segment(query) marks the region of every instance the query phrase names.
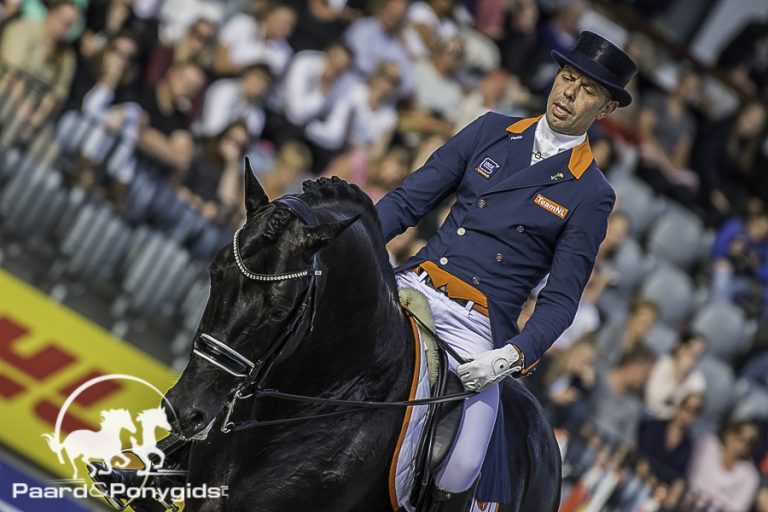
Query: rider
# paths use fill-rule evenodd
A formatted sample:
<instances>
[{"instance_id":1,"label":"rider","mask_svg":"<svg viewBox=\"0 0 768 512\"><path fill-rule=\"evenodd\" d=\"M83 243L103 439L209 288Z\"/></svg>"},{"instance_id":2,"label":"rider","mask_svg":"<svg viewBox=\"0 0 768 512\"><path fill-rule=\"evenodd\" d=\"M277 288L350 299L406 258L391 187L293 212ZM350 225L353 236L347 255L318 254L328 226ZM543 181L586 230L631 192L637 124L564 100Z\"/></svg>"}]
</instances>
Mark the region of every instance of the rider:
<instances>
[{"instance_id":1,"label":"rider","mask_svg":"<svg viewBox=\"0 0 768 512\"><path fill-rule=\"evenodd\" d=\"M440 230L417 254L395 270L398 286L415 288L425 294L431 305L437 333L469 362L460 365L453 359L449 360L467 389L479 393L466 401L461 429L443 467L436 473L435 486L444 493L431 510L456 510L466 498L455 496L470 489L480 473L491 476L500 473L484 455L504 448L490 442L499 409L499 381L510 375L525 375L573 320L583 289L592 271L597 250L605 235L607 219L614 205L615 194L594 161L586 133L592 123L631 103L632 97L624 88L638 69L628 55L600 35L584 31L568 55L552 51L559 68L542 117L520 119L489 112L474 121L439 148L425 164L376 205L386 242L415 224L453 192L457 198ZM476 496L483 501L504 502L510 493L504 479L481 478ZM520 333L516 320L530 291L549 273L547 284L539 294L535 312ZM503 444L503 436L492 436Z\"/></svg>"}]
</instances>

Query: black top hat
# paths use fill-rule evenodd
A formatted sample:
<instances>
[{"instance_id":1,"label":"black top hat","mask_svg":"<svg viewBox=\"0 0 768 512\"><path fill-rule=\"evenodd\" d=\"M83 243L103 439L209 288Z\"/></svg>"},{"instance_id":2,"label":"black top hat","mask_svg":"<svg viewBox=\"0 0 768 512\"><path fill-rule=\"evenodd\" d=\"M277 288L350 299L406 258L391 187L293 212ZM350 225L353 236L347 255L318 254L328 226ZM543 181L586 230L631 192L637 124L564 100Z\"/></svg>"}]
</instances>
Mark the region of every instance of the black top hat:
<instances>
[{"instance_id":1,"label":"black top hat","mask_svg":"<svg viewBox=\"0 0 768 512\"><path fill-rule=\"evenodd\" d=\"M620 107L628 106L632 100L631 94L624 89L637 70L636 64L625 52L603 37L590 31L582 31L574 47L566 56L555 50L552 51L552 55L561 66L568 64L596 81L609 90L613 99L617 100Z\"/></svg>"}]
</instances>

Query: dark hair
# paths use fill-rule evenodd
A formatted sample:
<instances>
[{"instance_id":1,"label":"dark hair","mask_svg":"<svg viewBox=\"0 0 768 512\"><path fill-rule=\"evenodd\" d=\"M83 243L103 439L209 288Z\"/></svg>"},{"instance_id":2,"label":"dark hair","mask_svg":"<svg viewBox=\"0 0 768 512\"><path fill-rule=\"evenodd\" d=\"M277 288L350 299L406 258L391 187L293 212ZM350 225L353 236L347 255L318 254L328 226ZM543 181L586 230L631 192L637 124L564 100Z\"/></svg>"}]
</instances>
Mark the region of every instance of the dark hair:
<instances>
[{"instance_id":1,"label":"dark hair","mask_svg":"<svg viewBox=\"0 0 768 512\"><path fill-rule=\"evenodd\" d=\"M219 148L221 142L229 131L237 127L241 128L248 134L247 125L241 120L236 120L228 125L220 132L203 140L203 152L205 159L217 167L223 170L225 162L223 157Z\"/></svg>"},{"instance_id":2,"label":"dark hair","mask_svg":"<svg viewBox=\"0 0 768 512\"><path fill-rule=\"evenodd\" d=\"M717 434L720 442L724 444L726 436L730 434L735 434L739 432L744 428L748 426L753 426L759 433L759 425L757 421L746 417L745 419L733 420L728 421L722 425ZM750 446L750 451L754 450L756 442ZM749 453L745 458L745 459L749 458Z\"/></svg>"},{"instance_id":3,"label":"dark hair","mask_svg":"<svg viewBox=\"0 0 768 512\"><path fill-rule=\"evenodd\" d=\"M639 364L646 363L653 364L656 360L657 356L648 346L643 343L638 343L627 352L623 353L617 364L617 367L622 368L634 364Z\"/></svg>"},{"instance_id":4,"label":"dark hair","mask_svg":"<svg viewBox=\"0 0 768 512\"><path fill-rule=\"evenodd\" d=\"M274 79L274 75L268 65L261 63L255 63L247 66L241 71L239 76L242 77L247 74L251 73L256 72L260 73L264 75L271 81Z\"/></svg>"},{"instance_id":5,"label":"dark hair","mask_svg":"<svg viewBox=\"0 0 768 512\"><path fill-rule=\"evenodd\" d=\"M683 329L678 338L677 342L674 348L674 352L677 353L682 347L686 347L692 344L694 340L701 340L706 346L706 337L702 334L692 330L688 329Z\"/></svg>"},{"instance_id":6,"label":"dark hair","mask_svg":"<svg viewBox=\"0 0 768 512\"><path fill-rule=\"evenodd\" d=\"M350 57L354 56L353 52L350 46L348 46L344 40L340 39L334 39L327 43L323 48L326 52L332 49L337 47L345 51Z\"/></svg>"}]
</instances>

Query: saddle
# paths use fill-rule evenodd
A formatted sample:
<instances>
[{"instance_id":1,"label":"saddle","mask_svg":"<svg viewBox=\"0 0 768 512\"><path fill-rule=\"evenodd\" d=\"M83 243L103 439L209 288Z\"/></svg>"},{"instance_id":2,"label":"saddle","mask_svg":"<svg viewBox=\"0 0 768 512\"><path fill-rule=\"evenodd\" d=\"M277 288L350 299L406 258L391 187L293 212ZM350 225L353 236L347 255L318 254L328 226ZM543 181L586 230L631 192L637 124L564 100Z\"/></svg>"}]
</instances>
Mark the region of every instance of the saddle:
<instances>
[{"instance_id":1,"label":"saddle","mask_svg":"<svg viewBox=\"0 0 768 512\"><path fill-rule=\"evenodd\" d=\"M461 422L464 401L453 401L428 406L428 410L422 434L419 441L414 462L414 479L409 502L418 510L422 510L432 495L435 472L445 460L453 444ZM464 392L464 388L458 376L449 370L447 354L435 337L434 324L427 299L419 292L413 289L405 288L399 290L400 304L416 324L421 334L422 339L426 340L426 356L428 367L431 394L433 398Z\"/></svg>"}]
</instances>

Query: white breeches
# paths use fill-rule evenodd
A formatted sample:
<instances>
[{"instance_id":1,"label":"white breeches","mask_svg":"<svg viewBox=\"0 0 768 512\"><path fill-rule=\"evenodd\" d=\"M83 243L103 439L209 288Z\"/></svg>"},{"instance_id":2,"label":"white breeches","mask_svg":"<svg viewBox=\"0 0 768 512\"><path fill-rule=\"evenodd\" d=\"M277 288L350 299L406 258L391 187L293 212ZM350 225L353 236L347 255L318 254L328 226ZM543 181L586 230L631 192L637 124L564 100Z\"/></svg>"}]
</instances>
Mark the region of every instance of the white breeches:
<instances>
[{"instance_id":1,"label":"white breeches","mask_svg":"<svg viewBox=\"0 0 768 512\"><path fill-rule=\"evenodd\" d=\"M465 401L461 424L454 444L444 463L437 471L436 484L440 489L452 492L461 492L467 490L479 475L495 422L499 400L499 387L496 383ZM467 355L487 351L493 348L489 318L471 309L471 303L464 307L440 292L422 282L427 274L418 275L410 270L396 274L398 287L414 288L425 295L429 302L434 320L436 333L461 355ZM454 372L458 363L449 355L449 366Z\"/></svg>"}]
</instances>

